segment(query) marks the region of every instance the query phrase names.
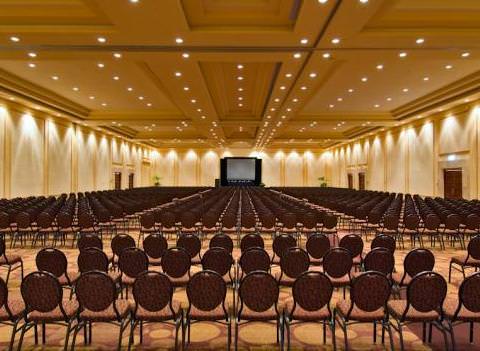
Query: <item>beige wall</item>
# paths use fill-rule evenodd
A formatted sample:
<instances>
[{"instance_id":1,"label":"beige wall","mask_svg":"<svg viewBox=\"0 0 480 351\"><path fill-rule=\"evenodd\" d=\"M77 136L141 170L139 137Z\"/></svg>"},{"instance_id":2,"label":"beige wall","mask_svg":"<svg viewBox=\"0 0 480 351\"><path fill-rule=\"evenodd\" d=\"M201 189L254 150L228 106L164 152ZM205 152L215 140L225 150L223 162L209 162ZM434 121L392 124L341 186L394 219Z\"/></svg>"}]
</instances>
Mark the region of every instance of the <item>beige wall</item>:
<instances>
[{"instance_id":1,"label":"beige wall","mask_svg":"<svg viewBox=\"0 0 480 351\"><path fill-rule=\"evenodd\" d=\"M63 119L56 119L51 116L0 100L0 196L9 198L21 196L58 194L72 192L113 188L113 171L122 171L122 188L128 187L128 173L135 173L135 186L152 185L151 168L158 167L158 152L145 148L86 127L75 124ZM148 172L147 176L142 177L142 172Z\"/></svg>"},{"instance_id":2,"label":"beige wall","mask_svg":"<svg viewBox=\"0 0 480 351\"><path fill-rule=\"evenodd\" d=\"M366 172L366 188L373 190L383 190L407 193L415 193L432 196L443 196L443 169L461 167L463 171L463 197L468 198L479 198L480 194L479 181L480 170L478 161L480 128L480 103L470 103L456 108L450 111L443 111L429 118L422 119L349 143L325 152L324 155L330 155L331 159L326 167L331 170L333 186L347 187L347 173L352 173L354 177L354 186L358 189L358 172Z\"/></svg>"}]
</instances>

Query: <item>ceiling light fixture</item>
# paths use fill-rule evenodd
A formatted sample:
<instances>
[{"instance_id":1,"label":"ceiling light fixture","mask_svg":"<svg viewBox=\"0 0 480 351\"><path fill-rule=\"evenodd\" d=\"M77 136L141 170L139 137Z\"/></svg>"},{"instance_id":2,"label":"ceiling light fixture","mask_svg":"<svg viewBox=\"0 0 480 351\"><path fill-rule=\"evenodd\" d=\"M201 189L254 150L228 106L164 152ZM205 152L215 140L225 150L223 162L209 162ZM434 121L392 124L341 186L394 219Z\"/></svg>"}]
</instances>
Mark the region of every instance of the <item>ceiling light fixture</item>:
<instances>
[{"instance_id":1,"label":"ceiling light fixture","mask_svg":"<svg viewBox=\"0 0 480 351\"><path fill-rule=\"evenodd\" d=\"M12 42L19 42L20 40L20 38L16 36L11 36L10 39Z\"/></svg>"},{"instance_id":2,"label":"ceiling light fixture","mask_svg":"<svg viewBox=\"0 0 480 351\"><path fill-rule=\"evenodd\" d=\"M453 66L449 64L450 65L446 65L445 68L445 69L449 70L453 68Z\"/></svg>"},{"instance_id":3,"label":"ceiling light fixture","mask_svg":"<svg viewBox=\"0 0 480 351\"><path fill-rule=\"evenodd\" d=\"M470 53L468 52L463 52L461 55L461 57L466 58L470 56Z\"/></svg>"},{"instance_id":4,"label":"ceiling light fixture","mask_svg":"<svg viewBox=\"0 0 480 351\"><path fill-rule=\"evenodd\" d=\"M331 57L331 54L327 52L325 53L323 53L322 56L323 58L327 59Z\"/></svg>"},{"instance_id":5,"label":"ceiling light fixture","mask_svg":"<svg viewBox=\"0 0 480 351\"><path fill-rule=\"evenodd\" d=\"M59 80L59 77L54 75L55 76L50 77L54 80Z\"/></svg>"},{"instance_id":6,"label":"ceiling light fixture","mask_svg":"<svg viewBox=\"0 0 480 351\"><path fill-rule=\"evenodd\" d=\"M177 77L181 77L182 75L182 73L180 72L175 72L175 76Z\"/></svg>"},{"instance_id":7,"label":"ceiling light fixture","mask_svg":"<svg viewBox=\"0 0 480 351\"><path fill-rule=\"evenodd\" d=\"M183 87L184 92L185 91L189 91L189 87L188 86L184 86L186 87Z\"/></svg>"},{"instance_id":8,"label":"ceiling light fixture","mask_svg":"<svg viewBox=\"0 0 480 351\"><path fill-rule=\"evenodd\" d=\"M318 75L314 72L313 72L309 74L309 77L312 78L316 78L317 76Z\"/></svg>"},{"instance_id":9,"label":"ceiling light fixture","mask_svg":"<svg viewBox=\"0 0 480 351\"><path fill-rule=\"evenodd\" d=\"M100 43L106 43L107 39L104 37L97 37L97 41Z\"/></svg>"},{"instance_id":10,"label":"ceiling light fixture","mask_svg":"<svg viewBox=\"0 0 480 351\"><path fill-rule=\"evenodd\" d=\"M132 90L133 92L133 88L131 87L127 87L127 91L131 92Z\"/></svg>"},{"instance_id":11,"label":"ceiling light fixture","mask_svg":"<svg viewBox=\"0 0 480 351\"><path fill-rule=\"evenodd\" d=\"M122 54L120 53L113 53L113 57L118 59L122 57Z\"/></svg>"},{"instance_id":12,"label":"ceiling light fixture","mask_svg":"<svg viewBox=\"0 0 480 351\"><path fill-rule=\"evenodd\" d=\"M184 42L182 38L178 37L175 39L175 42L178 44L182 44Z\"/></svg>"},{"instance_id":13,"label":"ceiling light fixture","mask_svg":"<svg viewBox=\"0 0 480 351\"><path fill-rule=\"evenodd\" d=\"M75 91L79 91L79 88L77 87L73 87L72 90Z\"/></svg>"},{"instance_id":14,"label":"ceiling light fixture","mask_svg":"<svg viewBox=\"0 0 480 351\"><path fill-rule=\"evenodd\" d=\"M383 70L384 66L383 64L378 64L376 67L377 70Z\"/></svg>"},{"instance_id":15,"label":"ceiling light fixture","mask_svg":"<svg viewBox=\"0 0 480 351\"><path fill-rule=\"evenodd\" d=\"M362 77L361 80L363 82L367 82L368 80L368 78L366 77Z\"/></svg>"},{"instance_id":16,"label":"ceiling light fixture","mask_svg":"<svg viewBox=\"0 0 480 351\"><path fill-rule=\"evenodd\" d=\"M242 69L245 67L241 64L238 64L237 67L237 69L241 70Z\"/></svg>"},{"instance_id":17,"label":"ceiling light fixture","mask_svg":"<svg viewBox=\"0 0 480 351\"><path fill-rule=\"evenodd\" d=\"M34 52L29 52L28 55L29 57L33 58L37 57L37 54Z\"/></svg>"},{"instance_id":18,"label":"ceiling light fixture","mask_svg":"<svg viewBox=\"0 0 480 351\"><path fill-rule=\"evenodd\" d=\"M36 66L36 64L34 63L30 63L27 65L31 68L35 68Z\"/></svg>"},{"instance_id":19,"label":"ceiling light fixture","mask_svg":"<svg viewBox=\"0 0 480 351\"><path fill-rule=\"evenodd\" d=\"M98 63L97 65L99 68L103 68L106 66L102 63Z\"/></svg>"},{"instance_id":20,"label":"ceiling light fixture","mask_svg":"<svg viewBox=\"0 0 480 351\"><path fill-rule=\"evenodd\" d=\"M301 53L294 53L293 56L296 60L297 59L301 58Z\"/></svg>"},{"instance_id":21,"label":"ceiling light fixture","mask_svg":"<svg viewBox=\"0 0 480 351\"><path fill-rule=\"evenodd\" d=\"M308 39L306 38L302 38L300 41L300 43L305 45L306 44L308 43Z\"/></svg>"},{"instance_id":22,"label":"ceiling light fixture","mask_svg":"<svg viewBox=\"0 0 480 351\"><path fill-rule=\"evenodd\" d=\"M425 39L423 38L417 38L416 40L416 44L423 44L425 41Z\"/></svg>"},{"instance_id":23,"label":"ceiling light fixture","mask_svg":"<svg viewBox=\"0 0 480 351\"><path fill-rule=\"evenodd\" d=\"M399 55L400 58L405 58L407 55L407 53L405 52L400 52Z\"/></svg>"},{"instance_id":24,"label":"ceiling light fixture","mask_svg":"<svg viewBox=\"0 0 480 351\"><path fill-rule=\"evenodd\" d=\"M186 59L190 57L189 53L184 53L183 52L182 57Z\"/></svg>"},{"instance_id":25,"label":"ceiling light fixture","mask_svg":"<svg viewBox=\"0 0 480 351\"><path fill-rule=\"evenodd\" d=\"M353 93L354 91L354 89L350 88L349 90L348 88L348 93Z\"/></svg>"},{"instance_id":26,"label":"ceiling light fixture","mask_svg":"<svg viewBox=\"0 0 480 351\"><path fill-rule=\"evenodd\" d=\"M333 38L331 41L331 43L336 45L340 43L340 38Z\"/></svg>"}]
</instances>

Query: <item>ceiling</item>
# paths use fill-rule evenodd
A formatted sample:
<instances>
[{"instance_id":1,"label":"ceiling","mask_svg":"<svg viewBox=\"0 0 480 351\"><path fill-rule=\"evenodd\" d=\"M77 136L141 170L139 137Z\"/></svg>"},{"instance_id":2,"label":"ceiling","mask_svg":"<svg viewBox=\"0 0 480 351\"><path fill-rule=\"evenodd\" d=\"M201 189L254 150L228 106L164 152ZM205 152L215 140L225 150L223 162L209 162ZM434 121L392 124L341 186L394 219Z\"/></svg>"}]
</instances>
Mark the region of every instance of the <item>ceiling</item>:
<instances>
[{"instance_id":1,"label":"ceiling","mask_svg":"<svg viewBox=\"0 0 480 351\"><path fill-rule=\"evenodd\" d=\"M128 0L0 0L0 93L30 98L65 115L74 115L82 123L158 147L244 147L261 149L265 147L326 148L358 136L391 126L453 99L468 96L480 90L480 1L474 0Z\"/></svg>"}]
</instances>

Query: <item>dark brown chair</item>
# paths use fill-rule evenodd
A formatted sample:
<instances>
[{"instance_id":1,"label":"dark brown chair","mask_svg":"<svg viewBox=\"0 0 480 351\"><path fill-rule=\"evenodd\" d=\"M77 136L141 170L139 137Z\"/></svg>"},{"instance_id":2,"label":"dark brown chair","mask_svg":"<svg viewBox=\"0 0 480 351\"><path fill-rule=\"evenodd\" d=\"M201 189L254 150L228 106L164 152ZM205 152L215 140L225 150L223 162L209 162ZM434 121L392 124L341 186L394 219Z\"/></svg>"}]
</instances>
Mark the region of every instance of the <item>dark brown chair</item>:
<instances>
[{"instance_id":1,"label":"dark brown chair","mask_svg":"<svg viewBox=\"0 0 480 351\"><path fill-rule=\"evenodd\" d=\"M453 351L456 349L454 332L453 327L464 323L469 323L470 330L469 337L469 342L474 343L474 323L478 323L480 320L480 302L479 298L480 294L480 272L476 272L462 281L458 293L458 299L448 298L447 299L444 304L444 316L448 331L451 337Z\"/></svg>"},{"instance_id":2,"label":"dark brown chair","mask_svg":"<svg viewBox=\"0 0 480 351\"><path fill-rule=\"evenodd\" d=\"M288 249L296 246L296 240L294 236L290 234L285 233L281 233L274 238L272 245L273 254L272 259L272 264L279 264L283 255Z\"/></svg>"},{"instance_id":3,"label":"dark brown chair","mask_svg":"<svg viewBox=\"0 0 480 351\"><path fill-rule=\"evenodd\" d=\"M175 328L175 350L178 350L178 335L180 327L183 326L181 305L179 301L173 299L173 288L168 277L162 273L151 271L146 271L137 276L132 290L135 302L132 313L132 319L129 342L129 350L134 342L134 330L139 325L140 343L143 343L143 328L144 324L160 323L173 325Z\"/></svg>"},{"instance_id":4,"label":"dark brown chair","mask_svg":"<svg viewBox=\"0 0 480 351\"><path fill-rule=\"evenodd\" d=\"M24 315L25 308L25 304L21 298L10 298L9 295L7 284L4 280L0 278L0 325L12 326L12 332L8 349L9 351L13 350L14 343L16 334L22 329L19 325Z\"/></svg>"},{"instance_id":5,"label":"dark brown chair","mask_svg":"<svg viewBox=\"0 0 480 351\"><path fill-rule=\"evenodd\" d=\"M480 216L474 213L472 213L467 216L465 220L465 224L463 228L463 235L466 236L468 235L470 237L475 236L480 234Z\"/></svg>"},{"instance_id":6,"label":"dark brown chair","mask_svg":"<svg viewBox=\"0 0 480 351\"><path fill-rule=\"evenodd\" d=\"M443 237L439 231L439 229L441 222L440 218L436 214L430 213L424 219L424 225L422 233L422 236L429 236L432 248L435 244L438 238L440 245L441 249L444 249L444 242Z\"/></svg>"},{"instance_id":7,"label":"dark brown chair","mask_svg":"<svg viewBox=\"0 0 480 351\"><path fill-rule=\"evenodd\" d=\"M375 236L371 243L370 248L372 250L379 247L385 248L387 249L394 254L396 249L396 241L394 237L388 235L382 234Z\"/></svg>"},{"instance_id":8,"label":"dark brown chair","mask_svg":"<svg viewBox=\"0 0 480 351\"><path fill-rule=\"evenodd\" d=\"M48 272L55 276L62 287L70 289L73 294L73 285L79 276L79 272L69 272L67 259L64 253L58 249L52 248L46 248L39 251L36 256L36 266L39 271Z\"/></svg>"},{"instance_id":9,"label":"dark brown chair","mask_svg":"<svg viewBox=\"0 0 480 351\"><path fill-rule=\"evenodd\" d=\"M268 272L270 271L270 263L271 265L270 257L264 249L256 247L253 247L243 252L240 258L238 263L237 274L237 282L239 282L245 275L258 270Z\"/></svg>"},{"instance_id":10,"label":"dark brown chair","mask_svg":"<svg viewBox=\"0 0 480 351\"><path fill-rule=\"evenodd\" d=\"M154 266L161 266L161 258L168 248L168 243L165 237L161 234L157 233L154 233L147 236L143 241L143 247L144 251L147 255L149 263L149 265Z\"/></svg>"},{"instance_id":11,"label":"dark brown chair","mask_svg":"<svg viewBox=\"0 0 480 351\"><path fill-rule=\"evenodd\" d=\"M321 233L322 233L328 236L327 237L331 236L332 238L332 243L335 244L335 239L338 243L339 240L337 230L337 224L338 220L336 216L334 215L325 215L324 219L323 220L323 225Z\"/></svg>"},{"instance_id":12,"label":"dark brown chair","mask_svg":"<svg viewBox=\"0 0 480 351\"><path fill-rule=\"evenodd\" d=\"M130 305L129 300L117 299L118 293L114 282L106 273L97 271L93 271L82 274L75 284L75 290L79 305L79 312L77 316L78 324L75 330L72 343L72 349L74 348L77 334L83 327L85 332L85 344L92 344L92 324L97 323L107 323L115 325L119 327L119 335L117 349L120 350L123 333L130 323Z\"/></svg>"},{"instance_id":13,"label":"dark brown chair","mask_svg":"<svg viewBox=\"0 0 480 351\"><path fill-rule=\"evenodd\" d=\"M36 228L32 224L31 215L27 212L19 212L15 218L15 222L17 225L16 230L12 239L11 244L10 243L11 248L16 246L15 245L18 238L22 246L26 245L27 238L30 234L35 232Z\"/></svg>"},{"instance_id":14,"label":"dark brown chair","mask_svg":"<svg viewBox=\"0 0 480 351\"><path fill-rule=\"evenodd\" d=\"M39 214L36 219L37 229L34 235L32 242L32 248L35 247L38 241L41 241L43 247L45 246L50 234L54 235L57 233L57 229L54 225L54 217L49 213L44 211ZM61 240L64 244L66 242L62 236ZM57 242L54 240L54 244Z\"/></svg>"},{"instance_id":15,"label":"dark brown chair","mask_svg":"<svg viewBox=\"0 0 480 351\"><path fill-rule=\"evenodd\" d=\"M338 246L347 249L351 253L353 262L355 269L359 268L362 263L363 259L362 255L363 251L364 244L362 239L360 235L354 234L349 234L342 237Z\"/></svg>"},{"instance_id":16,"label":"dark brown chair","mask_svg":"<svg viewBox=\"0 0 480 351\"><path fill-rule=\"evenodd\" d=\"M224 249L220 247L215 247L206 251L202 257L202 266L203 270L210 270L220 274L226 283L234 284L234 280L235 272L232 277L233 258L231 254Z\"/></svg>"},{"instance_id":17,"label":"dark brown chair","mask_svg":"<svg viewBox=\"0 0 480 351\"><path fill-rule=\"evenodd\" d=\"M308 270L310 265L309 257L308 253L304 250L298 247L291 247L286 250L283 254L280 261L280 266L281 270L280 273L275 275L275 277L278 282L280 286L287 286L291 287L299 276Z\"/></svg>"},{"instance_id":18,"label":"dark brown chair","mask_svg":"<svg viewBox=\"0 0 480 351\"><path fill-rule=\"evenodd\" d=\"M319 266L323 264L323 258L326 253L330 250L330 240L325 234L317 233L318 234L313 234L308 237L306 244L306 249L310 257L310 264L314 266Z\"/></svg>"},{"instance_id":19,"label":"dark brown chair","mask_svg":"<svg viewBox=\"0 0 480 351\"><path fill-rule=\"evenodd\" d=\"M364 271L376 271L381 273L385 275L389 279L390 279L395 266L394 256L392 252L386 248L378 247L368 252L363 261L363 265Z\"/></svg>"},{"instance_id":20,"label":"dark brown chair","mask_svg":"<svg viewBox=\"0 0 480 351\"><path fill-rule=\"evenodd\" d=\"M107 273L112 279L116 283L120 283L121 279L121 273L116 271L109 271L108 268L109 264L109 260L107 256L104 252L99 249L95 247L88 247L82 250L81 250L77 259L77 263L80 274L82 274L91 271L99 271Z\"/></svg>"},{"instance_id":21,"label":"dark brown chair","mask_svg":"<svg viewBox=\"0 0 480 351\"><path fill-rule=\"evenodd\" d=\"M167 250L164 254L162 258L162 268L164 273L168 276L172 283L173 287L179 287L186 286L190 278L191 259L187 251L182 248L175 247Z\"/></svg>"},{"instance_id":22,"label":"dark brown chair","mask_svg":"<svg viewBox=\"0 0 480 351\"><path fill-rule=\"evenodd\" d=\"M6 253L6 247L5 242L3 237L0 237L0 267L7 267L7 275L5 281L8 286L8 283L11 272L15 270L20 268L21 272L21 279L23 280L24 271L23 268L23 262L22 258L18 255L11 255Z\"/></svg>"},{"instance_id":23,"label":"dark brown chair","mask_svg":"<svg viewBox=\"0 0 480 351\"><path fill-rule=\"evenodd\" d=\"M148 258L144 251L138 248L134 248L130 247L123 250L120 255L118 263L118 266L121 272L121 281L122 289L125 288L126 290L126 297L128 300L128 295L129 287L132 287L134 283L137 276L144 272L148 270L149 263Z\"/></svg>"},{"instance_id":24,"label":"dark brown chair","mask_svg":"<svg viewBox=\"0 0 480 351\"><path fill-rule=\"evenodd\" d=\"M404 235L410 235L410 241L413 248L418 239L420 247L423 247L423 242L422 237L419 232L419 228L420 220L419 216L415 214L408 214L403 219L403 226L402 235L398 237L401 239L402 248L404 248Z\"/></svg>"},{"instance_id":25,"label":"dark brown chair","mask_svg":"<svg viewBox=\"0 0 480 351\"><path fill-rule=\"evenodd\" d=\"M71 234L72 240L72 247L74 247L79 231L79 227L74 225L73 222L73 216L71 213L65 212L61 212L56 215L56 220L58 227L58 232L62 235L67 239L69 234Z\"/></svg>"},{"instance_id":26,"label":"dark brown chair","mask_svg":"<svg viewBox=\"0 0 480 351\"><path fill-rule=\"evenodd\" d=\"M153 212L144 212L140 217L140 233L138 239L138 246L140 245L140 241L144 238L146 234L152 234L156 232L155 224L155 220Z\"/></svg>"},{"instance_id":27,"label":"dark brown chair","mask_svg":"<svg viewBox=\"0 0 480 351\"><path fill-rule=\"evenodd\" d=\"M255 233L251 233L246 235L241 239L240 246L241 252L243 252L250 248L256 247L263 248L264 248L264 241L261 235Z\"/></svg>"},{"instance_id":28,"label":"dark brown chair","mask_svg":"<svg viewBox=\"0 0 480 351\"><path fill-rule=\"evenodd\" d=\"M103 250L103 243L99 236L95 234L90 233L88 234L84 234L80 235L77 242L77 246L80 251L81 251L86 248L94 247Z\"/></svg>"},{"instance_id":29,"label":"dark brown chair","mask_svg":"<svg viewBox=\"0 0 480 351\"><path fill-rule=\"evenodd\" d=\"M463 276L463 279L465 279L465 268L474 268L477 270L480 266L480 234L471 239L468 245L466 255L460 255L452 257L449 265L449 274L448 281L451 282L451 275L452 269L462 272Z\"/></svg>"},{"instance_id":30,"label":"dark brown chair","mask_svg":"<svg viewBox=\"0 0 480 351\"><path fill-rule=\"evenodd\" d=\"M50 324L66 326L67 329L64 344L64 350L68 350L68 343L70 334L75 328L74 322L78 309L78 302L75 300L69 300L63 299L63 290L57 278L52 274L48 272L34 272L27 275L23 280L21 284L21 292L25 305L24 323L18 344L18 350L21 350L24 336L26 332L32 328L36 331L39 324L42 326L42 344L46 344L46 324ZM35 344L38 344L38 336L35 332Z\"/></svg>"},{"instance_id":31,"label":"dark brown chair","mask_svg":"<svg viewBox=\"0 0 480 351\"><path fill-rule=\"evenodd\" d=\"M178 233L178 229L176 223L176 218L174 213L167 211L162 211L160 215L161 223L161 233L166 236L170 237L177 234Z\"/></svg>"},{"instance_id":32,"label":"dark brown chair","mask_svg":"<svg viewBox=\"0 0 480 351\"><path fill-rule=\"evenodd\" d=\"M351 272L353 265L353 260L350 252L344 248L336 247L329 250L325 255L323 261L323 265L324 271L331 281L333 286L337 288L343 288L343 293L344 299L346 294L346 288L350 286L351 278Z\"/></svg>"},{"instance_id":33,"label":"dark brown chair","mask_svg":"<svg viewBox=\"0 0 480 351\"><path fill-rule=\"evenodd\" d=\"M209 270L204 270L193 275L188 284L186 290L189 302L189 306L186 312L185 319L186 320L183 340L185 344L185 331L187 334L186 343L190 344L190 336L191 326L193 323L206 321L219 323L227 326L227 350L230 350L231 338L231 319L229 313L229 307L226 300L227 288L226 284L222 276L216 272Z\"/></svg>"},{"instance_id":34,"label":"dark brown chair","mask_svg":"<svg viewBox=\"0 0 480 351\"><path fill-rule=\"evenodd\" d=\"M283 349L283 311L279 310L278 306L279 290L278 284L274 277L268 273L263 271L255 271L246 275L240 283L239 290L239 302L237 305L238 310L236 314L235 323L235 334L234 339L235 351L238 347L239 325L254 321L261 321L263 322L276 321L277 337L277 343L280 342L280 349Z\"/></svg>"},{"instance_id":35,"label":"dark brown chair","mask_svg":"<svg viewBox=\"0 0 480 351\"><path fill-rule=\"evenodd\" d=\"M190 233L186 233L180 235L177 241L177 247L183 248L190 256L192 265L196 265L201 264L201 245L202 247L201 241L197 234Z\"/></svg>"},{"instance_id":36,"label":"dark brown chair","mask_svg":"<svg viewBox=\"0 0 480 351\"><path fill-rule=\"evenodd\" d=\"M392 323L391 326L399 333L401 350L404 350L404 345L402 328L407 324L418 323L422 323L423 327L423 341L426 342L426 325L429 324L429 340L431 340L431 335L432 325L436 327L444 336L445 348L448 349L447 333L441 323L443 312L443 305L447 290L447 284L444 278L440 274L433 272L422 272L413 277L407 288L407 300L390 300L387 305L388 307L388 312L391 317L397 324Z\"/></svg>"},{"instance_id":37,"label":"dark brown chair","mask_svg":"<svg viewBox=\"0 0 480 351\"><path fill-rule=\"evenodd\" d=\"M234 247L233 240L227 235L222 233L218 233L211 238L209 242L209 248L219 247L224 248L228 252L231 254L233 251L233 245Z\"/></svg>"},{"instance_id":38,"label":"dark brown chair","mask_svg":"<svg viewBox=\"0 0 480 351\"><path fill-rule=\"evenodd\" d=\"M332 333L332 342L335 350L336 349L335 332L335 325L330 307L330 303L333 291L333 287L329 279L324 273L315 271L309 271L301 274L295 281L292 288L292 299L287 300L285 307L284 323L287 336L287 350L290 350L290 326L295 324L306 323L312 323L321 322L323 325L323 343L326 344L326 326L328 325Z\"/></svg>"},{"instance_id":39,"label":"dark brown chair","mask_svg":"<svg viewBox=\"0 0 480 351\"><path fill-rule=\"evenodd\" d=\"M136 247L134 238L127 234L118 234L113 238L111 242L112 258L112 268L114 269L116 268L118 264L118 260L123 250L127 248Z\"/></svg>"},{"instance_id":40,"label":"dark brown chair","mask_svg":"<svg viewBox=\"0 0 480 351\"><path fill-rule=\"evenodd\" d=\"M389 281L385 275L379 272L371 271L367 271L353 279L350 290L350 301L343 300L338 302L335 309L334 316L335 320L343 330L345 343L345 350L348 350L347 326L360 323L373 323L373 341L376 342L377 333L376 332L376 324L381 322L382 328L382 344L384 341L384 334L386 328L389 334L391 349L394 349L392 334L387 312L387 304L391 291L391 286Z\"/></svg>"},{"instance_id":41,"label":"dark brown chair","mask_svg":"<svg viewBox=\"0 0 480 351\"><path fill-rule=\"evenodd\" d=\"M465 249L465 244L463 234L460 230L461 219L458 214L449 214L445 220L445 224L443 228L443 235L450 239L450 246L454 246L456 241L459 241L462 249Z\"/></svg>"},{"instance_id":42,"label":"dark brown chair","mask_svg":"<svg viewBox=\"0 0 480 351\"><path fill-rule=\"evenodd\" d=\"M218 233L219 230L218 223L219 216L213 213L207 213L203 215L202 220L202 234L206 235L207 236L210 234L214 234Z\"/></svg>"},{"instance_id":43,"label":"dark brown chair","mask_svg":"<svg viewBox=\"0 0 480 351\"><path fill-rule=\"evenodd\" d=\"M414 276L421 272L426 271L432 271L434 267L435 263L435 258L433 254L430 250L422 248L417 248L409 252L404 259L404 272L394 272L392 275L392 279L394 283L395 287L394 291L396 295L400 296L400 289L408 285L411 281Z\"/></svg>"}]
</instances>

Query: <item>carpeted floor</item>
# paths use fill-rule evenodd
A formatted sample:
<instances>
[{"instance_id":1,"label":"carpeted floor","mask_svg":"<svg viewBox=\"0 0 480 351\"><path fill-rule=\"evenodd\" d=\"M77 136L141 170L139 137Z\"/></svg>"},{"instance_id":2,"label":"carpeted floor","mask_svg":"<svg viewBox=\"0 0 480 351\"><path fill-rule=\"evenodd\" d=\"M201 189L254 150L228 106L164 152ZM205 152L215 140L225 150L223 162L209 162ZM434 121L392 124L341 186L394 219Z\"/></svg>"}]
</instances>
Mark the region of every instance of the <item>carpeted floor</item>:
<instances>
[{"instance_id":1,"label":"carpeted floor","mask_svg":"<svg viewBox=\"0 0 480 351\"><path fill-rule=\"evenodd\" d=\"M239 349L247 350L268 350L277 348L275 328L274 324L252 323L240 327L239 338ZM226 349L226 328L222 325L211 323L201 323L192 325L190 349L206 350L211 349ZM292 350L332 350L331 334L327 331L327 343L323 345L321 324L301 324L292 327ZM173 348L174 340L173 328L162 324L146 325L144 331L144 340L142 345L138 344L139 338L135 337L135 349L142 350L164 350ZM93 326L93 341L91 346L84 348L82 335L77 338L77 350L115 350L118 337L118 329L112 325L98 324ZM373 329L371 324L358 324L349 328L348 336L349 350L379 350L390 349L387 341L384 347L377 338L377 344L373 343L372 333ZM421 325L405 328L404 335L406 350L444 350L443 336L434 330L432 344L422 344L422 330ZM34 345L33 331L29 331L26 335L22 349L41 349L56 350L62 348L65 335L65 329L58 326L47 326L47 344L43 347ZM448 279L448 266L451 256L460 253L460 249L449 248L447 244L447 248L444 252L434 248L436 260L435 270ZM468 325L456 326L456 336L457 350L480 350L480 336L476 335L474 344L470 344L468 340ZM35 270L35 249L16 249L9 252L22 255L24 261L26 274ZM452 279L452 283L448 285L448 297L457 298L457 290L462 278L461 273L455 272ZM0 326L0 349L6 349L10 340L11 330L9 326ZM19 294L20 272L15 270L10 280L9 287L11 294ZM67 255L69 262L69 269L76 270L77 249L61 248ZM397 271L402 271L403 259L410 247L407 241L405 250L398 250L395 254ZM184 307L188 305L185 289L178 289L175 293L175 298L182 302ZM344 340L342 331L337 327L336 335L338 350L344 350ZM282 288L279 300L283 301L290 297L289 288ZM341 291L335 291L332 301L332 307L338 300L343 298ZM125 347L128 342L128 332L122 341ZM394 335L396 349L399 349L398 336ZM271 249L271 240L266 240L266 247ZM105 251L110 251L109 243L105 242ZM239 258L239 251L235 248L234 256ZM0 276L5 277L6 271L0 270ZM228 297L231 302L233 296L230 290ZM370 243L365 243L365 250L369 249ZM169 245L174 247L174 242L170 241ZM381 327L376 329L379 335ZM130 233L136 238L137 233ZM272 268L274 273L279 268ZM195 268L191 271L199 270Z\"/></svg>"}]
</instances>

